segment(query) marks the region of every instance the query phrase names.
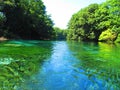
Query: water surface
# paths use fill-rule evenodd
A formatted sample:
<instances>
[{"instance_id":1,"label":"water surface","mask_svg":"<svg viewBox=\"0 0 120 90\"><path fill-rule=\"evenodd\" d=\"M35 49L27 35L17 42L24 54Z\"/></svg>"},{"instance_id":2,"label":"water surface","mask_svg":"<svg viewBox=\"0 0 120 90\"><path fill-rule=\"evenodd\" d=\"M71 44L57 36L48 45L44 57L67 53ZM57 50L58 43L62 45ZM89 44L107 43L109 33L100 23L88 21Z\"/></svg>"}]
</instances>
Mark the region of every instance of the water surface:
<instances>
[{"instance_id":1,"label":"water surface","mask_svg":"<svg viewBox=\"0 0 120 90\"><path fill-rule=\"evenodd\" d=\"M8 41L4 42L1 42L0 45L0 89L5 90L58 90L120 90L120 85L119 87L120 79L120 45L107 44L103 43L89 43L77 42L55 41Z\"/></svg>"}]
</instances>

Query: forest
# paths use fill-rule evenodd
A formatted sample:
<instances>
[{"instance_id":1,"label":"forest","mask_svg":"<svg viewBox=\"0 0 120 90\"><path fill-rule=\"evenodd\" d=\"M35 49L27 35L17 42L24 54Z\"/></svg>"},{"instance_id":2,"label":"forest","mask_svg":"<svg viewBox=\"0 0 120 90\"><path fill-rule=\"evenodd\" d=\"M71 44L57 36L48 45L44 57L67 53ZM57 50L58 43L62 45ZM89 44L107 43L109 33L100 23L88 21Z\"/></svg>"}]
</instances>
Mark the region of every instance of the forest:
<instances>
[{"instance_id":1,"label":"forest","mask_svg":"<svg viewBox=\"0 0 120 90\"><path fill-rule=\"evenodd\" d=\"M90 41L95 41L112 42L120 42L120 17L119 19L120 13L120 1L118 0L105 0L107 1L101 4L92 4L84 8L83 8L79 11L73 15L72 16L71 20L69 22L68 26L69 32L67 36L67 39L71 40L75 40Z\"/></svg>"},{"instance_id":2,"label":"forest","mask_svg":"<svg viewBox=\"0 0 120 90\"><path fill-rule=\"evenodd\" d=\"M82 41L93 41L112 42L120 42L120 17L119 19L120 13L120 1L118 0L105 0L107 1L101 4L92 4L84 8L80 9L80 11L79 11L72 15L72 16L68 24L68 28L65 30L63 30L57 27L54 27L54 23L49 14L48 16L47 13L46 8L42 0L2 0L0 3L0 37L5 37L9 39L18 39L37 40L46 40L57 39L61 40L62 39Z\"/></svg>"},{"instance_id":3,"label":"forest","mask_svg":"<svg viewBox=\"0 0 120 90\"><path fill-rule=\"evenodd\" d=\"M10 39L41 39L49 39L51 36L53 28L53 23L49 15L47 15L45 10L46 8L42 1L40 0L5 0L0 3L0 36L2 36L6 37Z\"/></svg>"}]
</instances>

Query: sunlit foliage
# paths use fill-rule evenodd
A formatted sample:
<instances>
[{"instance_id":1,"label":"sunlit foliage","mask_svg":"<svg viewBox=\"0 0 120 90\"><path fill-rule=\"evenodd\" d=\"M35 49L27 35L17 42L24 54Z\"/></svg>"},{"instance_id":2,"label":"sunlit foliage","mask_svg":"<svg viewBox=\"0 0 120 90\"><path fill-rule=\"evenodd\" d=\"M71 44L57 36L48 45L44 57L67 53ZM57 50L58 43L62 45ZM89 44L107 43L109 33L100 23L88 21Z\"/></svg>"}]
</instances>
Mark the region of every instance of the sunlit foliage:
<instances>
[{"instance_id":1,"label":"sunlit foliage","mask_svg":"<svg viewBox=\"0 0 120 90\"><path fill-rule=\"evenodd\" d=\"M107 0L107 1L101 4L92 4L82 9L78 12L74 14L69 22L68 26L69 30L69 32L67 36L68 39L77 40L82 40L84 41L89 40L89 41L91 40L98 41L99 39L100 34L104 31L110 29L108 30L112 30L110 31L117 34L114 35L118 35L120 32L120 17L119 19L120 13L120 1L118 0ZM109 41L109 38L106 40ZM114 38L113 43L115 40Z\"/></svg>"}]
</instances>

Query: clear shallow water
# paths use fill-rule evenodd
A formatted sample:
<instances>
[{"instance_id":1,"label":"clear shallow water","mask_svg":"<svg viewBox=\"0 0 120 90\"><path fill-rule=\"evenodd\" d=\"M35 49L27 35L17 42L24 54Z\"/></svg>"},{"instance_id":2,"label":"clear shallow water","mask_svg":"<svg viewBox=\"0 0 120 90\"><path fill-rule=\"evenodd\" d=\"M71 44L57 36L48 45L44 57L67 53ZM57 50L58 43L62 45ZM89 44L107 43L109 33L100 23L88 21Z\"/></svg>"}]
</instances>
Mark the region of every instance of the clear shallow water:
<instances>
[{"instance_id":1,"label":"clear shallow water","mask_svg":"<svg viewBox=\"0 0 120 90\"><path fill-rule=\"evenodd\" d=\"M120 90L120 85L119 87L120 81L120 45L112 45L101 43L88 43L76 42L56 41L10 41L6 42L2 42L0 45L0 89L7 90L60 90Z\"/></svg>"}]
</instances>

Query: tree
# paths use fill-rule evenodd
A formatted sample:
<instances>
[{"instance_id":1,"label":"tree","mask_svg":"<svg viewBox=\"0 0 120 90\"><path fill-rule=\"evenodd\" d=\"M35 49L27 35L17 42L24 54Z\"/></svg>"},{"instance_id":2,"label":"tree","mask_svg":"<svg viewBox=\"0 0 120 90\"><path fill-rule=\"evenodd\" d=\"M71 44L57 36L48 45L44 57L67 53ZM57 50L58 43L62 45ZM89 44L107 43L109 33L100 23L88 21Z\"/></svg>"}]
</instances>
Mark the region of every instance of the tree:
<instances>
[{"instance_id":1,"label":"tree","mask_svg":"<svg viewBox=\"0 0 120 90\"><path fill-rule=\"evenodd\" d=\"M1 12L0 13L0 36L4 36L5 34L4 35L5 32L1 29L5 28L4 23L6 20L6 19L5 15Z\"/></svg>"},{"instance_id":2,"label":"tree","mask_svg":"<svg viewBox=\"0 0 120 90\"><path fill-rule=\"evenodd\" d=\"M65 40L67 35L67 30L61 29L57 27L54 27L53 34L53 39L60 40Z\"/></svg>"},{"instance_id":3,"label":"tree","mask_svg":"<svg viewBox=\"0 0 120 90\"><path fill-rule=\"evenodd\" d=\"M120 22L119 24L120 20L119 18L120 14L120 4L119 0L107 0L107 1L103 3L100 7L97 12L97 18L96 18L99 22L97 25L97 29L100 30L102 30L103 31L100 36L99 39L99 41L109 42L113 43L117 38L119 35L118 35L120 32Z\"/></svg>"},{"instance_id":4,"label":"tree","mask_svg":"<svg viewBox=\"0 0 120 90\"><path fill-rule=\"evenodd\" d=\"M94 34L94 30L95 30L94 26L96 23L95 17L95 13L99 6L98 4L92 4L88 6L88 7L81 9L78 13L74 14L69 22L68 27L69 30L70 28L70 31L68 35L68 38L71 37L71 39L78 40L92 40L96 39Z\"/></svg>"},{"instance_id":5,"label":"tree","mask_svg":"<svg viewBox=\"0 0 120 90\"><path fill-rule=\"evenodd\" d=\"M101 34L103 34L102 37L104 36L107 37L105 41L111 40L112 42L116 40L117 36L119 36L120 32L120 17L119 19L120 13L120 1L118 0L107 0L107 1L103 3L98 5L99 4L92 4L87 7L86 7L82 9L78 12L72 16L71 20L70 20L68 25L69 31L68 35L67 36L68 39L79 40L91 40L98 41ZM109 32L109 34L106 34L106 33L107 32ZM110 36L105 36L105 35L109 35ZM101 33L103 32L104 32L105 33ZM105 30L109 30L107 31ZM104 31L106 31L106 32L105 32Z\"/></svg>"},{"instance_id":6,"label":"tree","mask_svg":"<svg viewBox=\"0 0 120 90\"><path fill-rule=\"evenodd\" d=\"M108 20L111 22L110 27L112 30L118 32L116 33L120 33L120 22L119 24L120 20L120 17L119 19L120 13L120 0L107 0L104 4L107 8L107 9L109 12L110 19Z\"/></svg>"},{"instance_id":7,"label":"tree","mask_svg":"<svg viewBox=\"0 0 120 90\"><path fill-rule=\"evenodd\" d=\"M46 39L50 38L50 34L52 33L52 29L53 23L51 19L50 20L50 16L47 15L45 9L46 9L42 1L40 0L4 0L3 2L4 4L2 8L2 12L5 14L7 21L5 23L6 27L8 27L8 32L11 33L7 36L10 38L14 38L31 39Z\"/></svg>"}]
</instances>

